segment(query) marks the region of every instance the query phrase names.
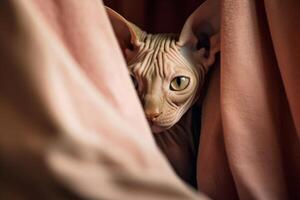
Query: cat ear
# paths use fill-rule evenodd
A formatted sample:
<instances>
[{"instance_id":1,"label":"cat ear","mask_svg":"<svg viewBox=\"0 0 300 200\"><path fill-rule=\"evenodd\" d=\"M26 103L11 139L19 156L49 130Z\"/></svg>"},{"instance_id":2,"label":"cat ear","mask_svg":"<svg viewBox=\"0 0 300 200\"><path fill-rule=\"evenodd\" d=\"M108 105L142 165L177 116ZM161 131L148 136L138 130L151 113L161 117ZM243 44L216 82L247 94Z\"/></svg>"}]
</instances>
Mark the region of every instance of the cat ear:
<instances>
[{"instance_id":1,"label":"cat ear","mask_svg":"<svg viewBox=\"0 0 300 200\"><path fill-rule=\"evenodd\" d=\"M184 25L179 38L178 44L185 47L189 48L193 51L192 55L197 62L201 62L204 67L208 70L209 66L213 64L215 60L215 54L220 51L220 4L219 0L207 0L196 10L192 14L187 20Z\"/></svg>"},{"instance_id":2,"label":"cat ear","mask_svg":"<svg viewBox=\"0 0 300 200\"><path fill-rule=\"evenodd\" d=\"M135 25L128 21L119 14L113 10L107 7L106 6L106 10L115 33L118 40L119 44L126 59L128 61L133 57L137 49L141 44L142 39L146 33L140 29Z\"/></svg>"}]
</instances>

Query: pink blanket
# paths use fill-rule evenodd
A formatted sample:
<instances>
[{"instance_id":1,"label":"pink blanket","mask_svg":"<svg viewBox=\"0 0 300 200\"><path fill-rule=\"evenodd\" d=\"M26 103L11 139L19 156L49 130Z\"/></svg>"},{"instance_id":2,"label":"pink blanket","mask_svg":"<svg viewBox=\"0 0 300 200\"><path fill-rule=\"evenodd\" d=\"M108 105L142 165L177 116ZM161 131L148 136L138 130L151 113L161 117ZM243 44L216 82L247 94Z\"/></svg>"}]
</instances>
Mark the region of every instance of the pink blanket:
<instances>
[{"instance_id":1,"label":"pink blanket","mask_svg":"<svg viewBox=\"0 0 300 200\"><path fill-rule=\"evenodd\" d=\"M199 187L201 194L191 189L178 179L155 144L127 72L125 63L101 1L45 0L11 0L0 3L0 170L0 196L7 199L132 199L218 199L300 199L300 70L298 66L300 49L300 2L296 0L284 1L277 0L247 1L223 0L221 7L221 65L213 71L203 107L201 136L197 170Z\"/></svg>"}]
</instances>

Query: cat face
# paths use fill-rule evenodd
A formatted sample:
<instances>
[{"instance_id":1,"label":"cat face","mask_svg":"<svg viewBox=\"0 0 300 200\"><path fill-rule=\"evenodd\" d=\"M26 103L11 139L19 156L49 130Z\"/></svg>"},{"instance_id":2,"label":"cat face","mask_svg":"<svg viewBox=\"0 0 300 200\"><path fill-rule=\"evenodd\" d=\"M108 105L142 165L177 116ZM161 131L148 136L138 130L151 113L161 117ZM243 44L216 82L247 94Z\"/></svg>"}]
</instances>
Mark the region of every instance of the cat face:
<instances>
[{"instance_id":1,"label":"cat face","mask_svg":"<svg viewBox=\"0 0 300 200\"><path fill-rule=\"evenodd\" d=\"M107 7L107 11L109 16L122 51L127 62L128 70L144 109L145 115L153 132L157 133L169 128L178 122L182 116L192 105L196 101L206 73L214 61L215 53L219 51L219 37L217 33L218 20L213 23L207 23L216 19L212 17L200 17L196 10L194 14L188 19L180 35L170 34L148 34L137 27L112 10ZM194 18L198 19L196 24Z\"/></svg>"},{"instance_id":2,"label":"cat face","mask_svg":"<svg viewBox=\"0 0 300 200\"><path fill-rule=\"evenodd\" d=\"M143 41L135 51L133 56L128 62L128 69L143 106L145 114L149 122L151 128L153 132L158 132L171 127L175 124L190 107L197 97L197 90L201 79L202 81L205 73L203 68L188 60L183 53L184 49L177 44L178 39L175 35L169 34L156 34L158 35L145 34L142 40Z\"/></svg>"}]
</instances>

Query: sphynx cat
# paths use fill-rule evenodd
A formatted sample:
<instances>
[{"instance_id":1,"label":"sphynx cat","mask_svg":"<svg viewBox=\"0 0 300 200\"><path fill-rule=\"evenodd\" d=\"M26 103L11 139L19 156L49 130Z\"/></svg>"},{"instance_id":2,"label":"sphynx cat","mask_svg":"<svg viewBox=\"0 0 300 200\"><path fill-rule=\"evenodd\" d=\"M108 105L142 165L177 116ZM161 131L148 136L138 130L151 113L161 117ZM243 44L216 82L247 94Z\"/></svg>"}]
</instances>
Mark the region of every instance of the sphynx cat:
<instances>
[{"instance_id":1,"label":"sphynx cat","mask_svg":"<svg viewBox=\"0 0 300 200\"><path fill-rule=\"evenodd\" d=\"M219 50L219 34L218 1L210 1L205 3L192 14L187 20L180 34L149 34L139 28L108 7L107 12L127 63L129 72L143 107L146 116L157 143L166 156L176 172L183 180L196 187L196 166L199 136L200 132L199 127L200 121L199 104L195 103L198 99L207 73L210 67L215 62L215 55Z\"/></svg>"}]
</instances>

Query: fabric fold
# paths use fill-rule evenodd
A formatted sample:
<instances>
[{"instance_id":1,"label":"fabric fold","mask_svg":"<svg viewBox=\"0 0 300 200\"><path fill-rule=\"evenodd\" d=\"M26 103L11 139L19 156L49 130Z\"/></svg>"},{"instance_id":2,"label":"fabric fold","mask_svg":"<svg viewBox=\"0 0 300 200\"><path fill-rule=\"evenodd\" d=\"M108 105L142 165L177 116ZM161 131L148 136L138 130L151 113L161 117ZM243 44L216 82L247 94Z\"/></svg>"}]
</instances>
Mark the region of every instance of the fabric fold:
<instances>
[{"instance_id":1,"label":"fabric fold","mask_svg":"<svg viewBox=\"0 0 300 200\"><path fill-rule=\"evenodd\" d=\"M0 117L1 121L1 197L6 199L23 198L54 199L194 199L206 199L185 185L176 176L156 146L144 117L120 51L118 47L102 3L95 1L76 2L72 1L15 1L4 2L0 7L1 11L0 31L1 83Z\"/></svg>"}]
</instances>

